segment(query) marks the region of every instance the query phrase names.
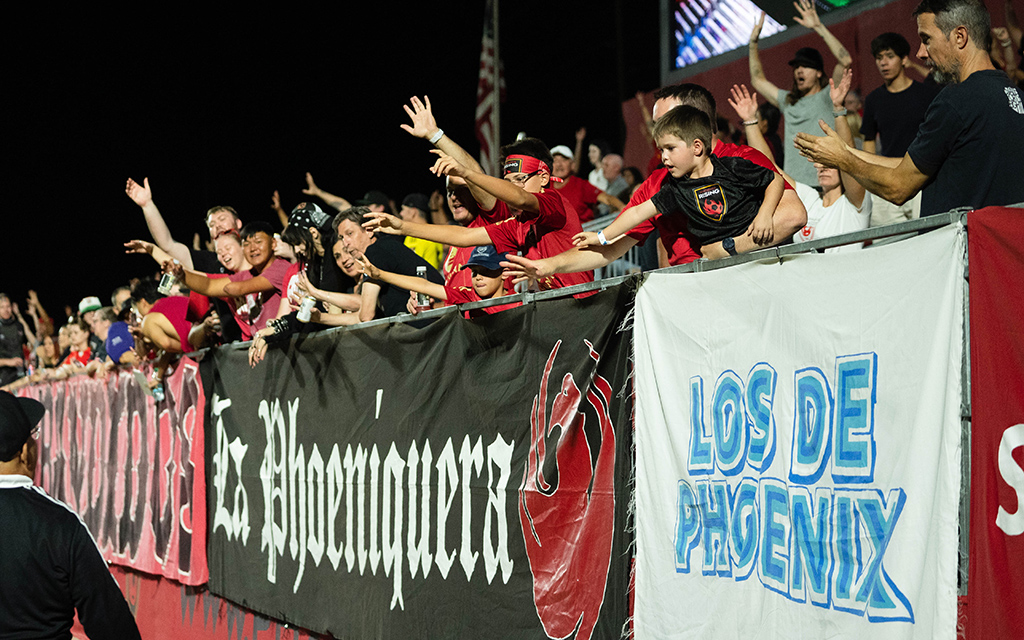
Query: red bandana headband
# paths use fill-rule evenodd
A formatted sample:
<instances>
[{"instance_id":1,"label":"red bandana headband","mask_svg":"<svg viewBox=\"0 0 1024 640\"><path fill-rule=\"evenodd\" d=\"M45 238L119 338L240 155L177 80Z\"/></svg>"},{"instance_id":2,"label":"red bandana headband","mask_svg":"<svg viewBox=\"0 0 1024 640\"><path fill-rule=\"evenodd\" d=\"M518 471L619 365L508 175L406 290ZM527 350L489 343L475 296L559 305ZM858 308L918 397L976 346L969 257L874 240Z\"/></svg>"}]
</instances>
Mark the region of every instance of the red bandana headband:
<instances>
[{"instance_id":1,"label":"red bandana headband","mask_svg":"<svg viewBox=\"0 0 1024 640\"><path fill-rule=\"evenodd\" d=\"M540 171L544 171L548 173L551 182L562 182L562 179L550 175L551 173L549 166L544 162L534 157L521 155L511 155L506 158L503 169L503 176L512 173L522 173L531 174Z\"/></svg>"}]
</instances>

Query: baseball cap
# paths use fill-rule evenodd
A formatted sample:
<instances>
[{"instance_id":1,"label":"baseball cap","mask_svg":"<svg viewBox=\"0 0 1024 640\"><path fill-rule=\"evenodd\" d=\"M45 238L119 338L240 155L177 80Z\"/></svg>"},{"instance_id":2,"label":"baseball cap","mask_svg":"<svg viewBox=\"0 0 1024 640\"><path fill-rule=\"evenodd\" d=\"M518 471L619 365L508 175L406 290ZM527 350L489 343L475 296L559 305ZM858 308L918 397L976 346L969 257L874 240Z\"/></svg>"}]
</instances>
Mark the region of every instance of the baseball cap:
<instances>
[{"instance_id":1,"label":"baseball cap","mask_svg":"<svg viewBox=\"0 0 1024 640\"><path fill-rule=\"evenodd\" d=\"M390 206L389 198L382 192L377 190L373 190L366 193L363 198L354 202L354 206L367 206L373 204L384 206L386 208Z\"/></svg>"},{"instance_id":2,"label":"baseball cap","mask_svg":"<svg viewBox=\"0 0 1024 640\"><path fill-rule=\"evenodd\" d=\"M572 151L568 146L564 145L558 145L550 149L551 156L557 155L561 155L571 160L574 159L574 155Z\"/></svg>"},{"instance_id":3,"label":"baseball cap","mask_svg":"<svg viewBox=\"0 0 1024 640\"><path fill-rule=\"evenodd\" d=\"M42 418L45 412L45 406L34 399L18 397L4 391L0 391L0 461L7 461L13 459L28 440L33 429Z\"/></svg>"},{"instance_id":4,"label":"baseball cap","mask_svg":"<svg viewBox=\"0 0 1024 640\"><path fill-rule=\"evenodd\" d=\"M820 71L824 71L824 62L821 54L817 49L810 47L802 47L796 52L795 57L787 63L792 67L796 67L801 66L814 69Z\"/></svg>"},{"instance_id":5,"label":"baseball cap","mask_svg":"<svg viewBox=\"0 0 1024 640\"><path fill-rule=\"evenodd\" d=\"M485 245L476 247L471 254L464 267L465 268L475 265L491 270L502 270L500 263L504 256L498 252L493 245Z\"/></svg>"},{"instance_id":6,"label":"baseball cap","mask_svg":"<svg viewBox=\"0 0 1024 640\"><path fill-rule=\"evenodd\" d=\"M110 325L105 343L106 352L114 363L119 363L122 355L135 347L135 342L133 337L126 322L117 322Z\"/></svg>"},{"instance_id":7,"label":"baseball cap","mask_svg":"<svg viewBox=\"0 0 1024 640\"><path fill-rule=\"evenodd\" d=\"M78 310L80 314L83 314L90 311L94 311L102 308L99 298L94 296L90 296L82 299L79 304Z\"/></svg>"},{"instance_id":8,"label":"baseball cap","mask_svg":"<svg viewBox=\"0 0 1024 640\"><path fill-rule=\"evenodd\" d=\"M418 209L425 214L429 214L429 198L425 195L421 193L412 193L403 198L402 205Z\"/></svg>"}]
</instances>

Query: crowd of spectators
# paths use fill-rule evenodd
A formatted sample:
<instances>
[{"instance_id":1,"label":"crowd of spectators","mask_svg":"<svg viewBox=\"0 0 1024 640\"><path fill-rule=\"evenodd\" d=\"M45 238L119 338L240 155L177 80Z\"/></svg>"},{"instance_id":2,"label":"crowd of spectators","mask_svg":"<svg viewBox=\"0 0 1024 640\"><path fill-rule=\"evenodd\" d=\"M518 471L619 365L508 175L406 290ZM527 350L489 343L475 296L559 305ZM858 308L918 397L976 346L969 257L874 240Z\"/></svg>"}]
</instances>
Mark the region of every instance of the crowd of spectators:
<instances>
[{"instance_id":1,"label":"crowd of spectators","mask_svg":"<svg viewBox=\"0 0 1024 640\"><path fill-rule=\"evenodd\" d=\"M576 131L574 148L524 137L502 148L501 176L493 176L440 128L428 98L410 98L403 130L431 147L434 173L444 184L443 192L405 194L399 203L373 188L353 201L324 191L307 172L302 202L287 212L276 190L271 203L281 230L262 220L245 221L232 206L213 206L206 213L209 242L186 245L172 237L147 178L127 181L126 196L140 208L151 239L125 239L125 253L152 258L154 276L126 283L111 293L109 305L90 295L55 322L33 291L22 306L0 293L0 388L82 374L105 375L117 366L154 362L150 385L159 397L163 377L178 354L236 341L249 341L249 362L256 367L268 351L296 334L448 305L500 298L522 290L549 290L593 281L593 269L611 264L636 245L655 238L661 249L658 266L719 258L785 242L801 242L967 206L1024 202L1022 181L1008 179L1006 156L992 152L991 174L984 180L963 181L976 157L958 156L972 118L991 118L999 126L980 128L981 145L1024 148L1024 109L1019 88L1022 33L1010 2L1006 2L1006 27L991 28L989 14L977 0L925 0L915 13L922 42L914 64L908 40L895 33L879 33L870 44L882 84L862 98L854 90L850 51L822 24L811 1L799 0L797 22L819 35L836 63L829 77L821 51L804 46L789 63L792 87L785 90L771 83L757 53L763 14L749 37L750 85L731 87L730 114L721 114L708 88L686 82L659 89L649 113L643 95L638 94L653 155L646 172L625 163L606 141ZM618 219L598 232L584 232L582 224L615 213ZM503 311L517 302L464 311L467 319ZM965 108L964 87L969 85L976 104ZM967 187L950 188L958 174ZM861 250L862 244L851 244L835 250Z\"/></svg>"}]
</instances>

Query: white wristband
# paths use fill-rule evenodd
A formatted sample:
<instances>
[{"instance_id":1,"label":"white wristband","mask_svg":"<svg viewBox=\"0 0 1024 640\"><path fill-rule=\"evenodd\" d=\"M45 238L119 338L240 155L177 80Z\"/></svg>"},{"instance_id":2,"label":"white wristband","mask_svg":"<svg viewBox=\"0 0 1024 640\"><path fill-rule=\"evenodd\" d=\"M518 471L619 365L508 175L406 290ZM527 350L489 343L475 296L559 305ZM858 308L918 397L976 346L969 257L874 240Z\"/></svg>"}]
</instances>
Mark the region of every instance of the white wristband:
<instances>
[{"instance_id":1,"label":"white wristband","mask_svg":"<svg viewBox=\"0 0 1024 640\"><path fill-rule=\"evenodd\" d=\"M609 242L606 237L603 230L602 230L597 233L597 237L601 245L607 245L610 243Z\"/></svg>"},{"instance_id":2,"label":"white wristband","mask_svg":"<svg viewBox=\"0 0 1024 640\"><path fill-rule=\"evenodd\" d=\"M443 130L439 128L435 134L429 139L430 143L435 144L439 141L444 134Z\"/></svg>"}]
</instances>

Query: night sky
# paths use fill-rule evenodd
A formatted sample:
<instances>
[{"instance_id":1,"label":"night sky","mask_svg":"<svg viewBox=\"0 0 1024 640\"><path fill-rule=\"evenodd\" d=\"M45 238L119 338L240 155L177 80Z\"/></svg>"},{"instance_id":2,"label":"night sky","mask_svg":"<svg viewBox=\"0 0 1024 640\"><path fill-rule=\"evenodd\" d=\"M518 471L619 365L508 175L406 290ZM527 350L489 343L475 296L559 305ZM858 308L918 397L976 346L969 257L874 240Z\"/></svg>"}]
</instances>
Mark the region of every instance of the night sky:
<instances>
[{"instance_id":1,"label":"night sky","mask_svg":"<svg viewBox=\"0 0 1024 640\"><path fill-rule=\"evenodd\" d=\"M321 188L353 200L370 189L381 189L398 201L410 191L428 193L444 185L429 173L431 145L408 135L398 127L408 119L402 108L411 95L430 95L439 126L474 154L478 151L473 128L483 14L483 2L421 3L362 3L357 10L372 14L358 21L347 11L330 20L323 10L278 9L261 13L184 15L169 13L40 16L47 29L9 24L6 103L8 227L0 257L0 288L19 303L33 287L52 316L87 294L106 300L114 287L153 272L156 264L144 256L125 256L121 244L133 238L150 239L140 209L124 195L126 178L150 178L155 200L176 239L190 245L194 232L206 233L202 216L211 205L235 206L245 221L260 219L279 225L270 207L271 193L278 188L286 211L303 199L304 173L310 170ZM620 149L624 138L620 101L659 86L658 2L629 3L615 0L513 3L501 2L501 49L508 95L502 106L502 143L509 143L520 130L553 144L572 144L579 125Z\"/></svg>"}]
</instances>

